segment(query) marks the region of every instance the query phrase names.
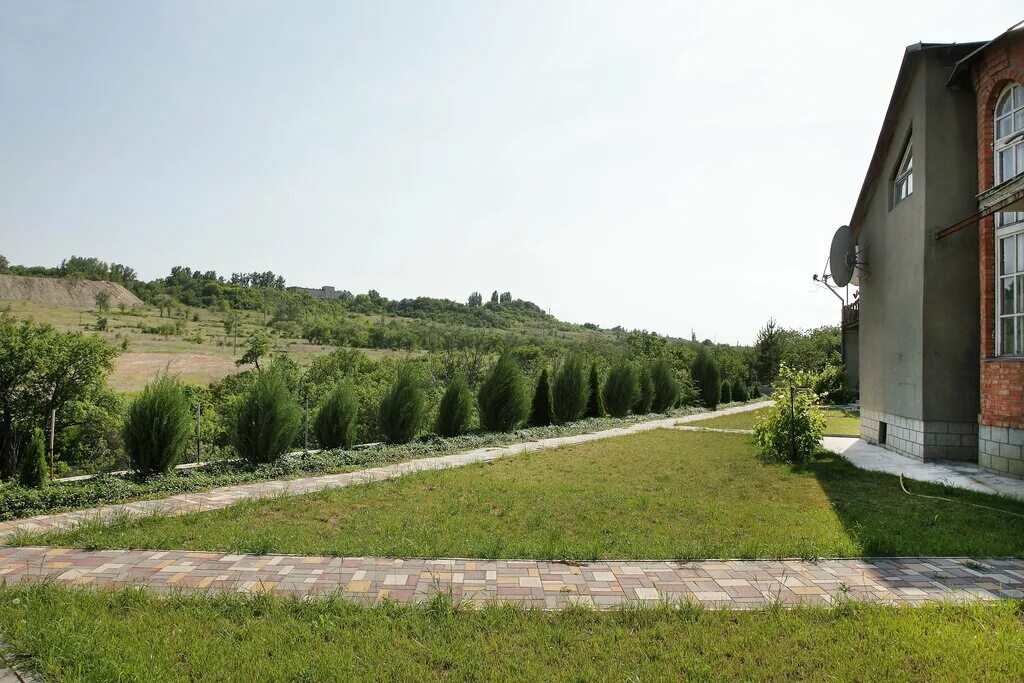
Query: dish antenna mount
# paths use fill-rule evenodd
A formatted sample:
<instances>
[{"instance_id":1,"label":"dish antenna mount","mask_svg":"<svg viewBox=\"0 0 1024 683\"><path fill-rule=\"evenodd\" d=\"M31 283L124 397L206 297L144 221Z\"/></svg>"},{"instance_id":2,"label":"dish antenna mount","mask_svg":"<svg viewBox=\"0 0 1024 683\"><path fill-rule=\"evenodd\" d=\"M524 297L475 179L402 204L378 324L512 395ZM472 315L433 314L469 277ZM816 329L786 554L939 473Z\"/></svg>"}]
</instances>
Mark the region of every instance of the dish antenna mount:
<instances>
[{"instance_id":1,"label":"dish antenna mount","mask_svg":"<svg viewBox=\"0 0 1024 683\"><path fill-rule=\"evenodd\" d=\"M844 287L851 283L858 286L861 273L865 264L857 247L855 235L849 226L843 225L834 234L831 245L829 262L832 281L836 286Z\"/></svg>"}]
</instances>

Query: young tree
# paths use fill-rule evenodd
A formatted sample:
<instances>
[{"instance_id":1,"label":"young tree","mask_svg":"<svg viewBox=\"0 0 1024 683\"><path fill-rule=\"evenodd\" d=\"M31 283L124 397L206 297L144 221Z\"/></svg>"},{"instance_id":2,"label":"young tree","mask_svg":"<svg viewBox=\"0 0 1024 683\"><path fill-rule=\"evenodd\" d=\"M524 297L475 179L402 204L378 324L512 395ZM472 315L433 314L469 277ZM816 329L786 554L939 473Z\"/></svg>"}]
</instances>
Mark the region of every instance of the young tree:
<instances>
[{"instance_id":1,"label":"young tree","mask_svg":"<svg viewBox=\"0 0 1024 683\"><path fill-rule=\"evenodd\" d=\"M381 401L378 411L378 420L381 431L387 441L394 444L406 443L414 438L422 425L426 410L425 398L420 380L411 364L405 363L399 367L394 381L390 389Z\"/></svg>"},{"instance_id":2,"label":"young tree","mask_svg":"<svg viewBox=\"0 0 1024 683\"><path fill-rule=\"evenodd\" d=\"M547 367L541 369L541 371L534 394L532 404L529 420L529 426L548 426L553 422L554 412L552 400L552 394Z\"/></svg>"},{"instance_id":3,"label":"young tree","mask_svg":"<svg viewBox=\"0 0 1024 683\"><path fill-rule=\"evenodd\" d=\"M242 357L235 361L236 366L251 364L255 365L257 372L261 370L259 360L268 353L270 346L270 342L267 336L260 331L251 337L248 347Z\"/></svg>"},{"instance_id":4,"label":"young tree","mask_svg":"<svg viewBox=\"0 0 1024 683\"><path fill-rule=\"evenodd\" d=\"M746 387L742 380L738 379L733 381L731 395L733 401L742 402L746 402L749 398Z\"/></svg>"},{"instance_id":5,"label":"young tree","mask_svg":"<svg viewBox=\"0 0 1024 683\"><path fill-rule=\"evenodd\" d=\"M721 382L720 399L721 403L726 404L731 403L733 399L732 396L732 385L727 379Z\"/></svg>"},{"instance_id":6,"label":"young tree","mask_svg":"<svg viewBox=\"0 0 1024 683\"><path fill-rule=\"evenodd\" d=\"M675 405L679 392L679 384L667 360L663 358L657 358L650 365L650 375L653 386L653 390L651 406L653 411L660 413L667 412Z\"/></svg>"},{"instance_id":7,"label":"young tree","mask_svg":"<svg viewBox=\"0 0 1024 683\"><path fill-rule=\"evenodd\" d=\"M637 375L632 365L627 362L621 362L612 367L604 387L604 402L608 413L615 417L622 417L628 414L629 410L636 404L639 396L639 384Z\"/></svg>"},{"instance_id":8,"label":"young tree","mask_svg":"<svg viewBox=\"0 0 1024 683\"><path fill-rule=\"evenodd\" d=\"M325 449L351 448L356 441L357 433L359 402L354 389L348 381L342 381L337 383L320 404L314 424L314 433L320 446Z\"/></svg>"},{"instance_id":9,"label":"young tree","mask_svg":"<svg viewBox=\"0 0 1024 683\"><path fill-rule=\"evenodd\" d=\"M465 375L459 371L449 384L440 402L436 425L436 431L440 436L449 437L460 436L469 430L473 407L471 393Z\"/></svg>"},{"instance_id":10,"label":"young tree","mask_svg":"<svg viewBox=\"0 0 1024 683\"><path fill-rule=\"evenodd\" d=\"M510 431L522 424L529 414L530 405L522 375L512 355L504 352L495 364L486 380L482 383L478 396L480 421L483 428L489 431Z\"/></svg>"},{"instance_id":11,"label":"young tree","mask_svg":"<svg viewBox=\"0 0 1024 683\"><path fill-rule=\"evenodd\" d=\"M701 394L704 406L713 411L719 404L721 400L721 372L720 367L716 359L709 355L703 367L703 377L701 383Z\"/></svg>"},{"instance_id":12,"label":"young tree","mask_svg":"<svg viewBox=\"0 0 1024 683\"><path fill-rule=\"evenodd\" d=\"M106 290L101 290L96 294L94 298L96 308L102 315L108 312L110 308L110 295Z\"/></svg>"},{"instance_id":13,"label":"young tree","mask_svg":"<svg viewBox=\"0 0 1024 683\"><path fill-rule=\"evenodd\" d=\"M183 460L193 432L192 406L180 381L176 378L163 374L146 386L141 394L133 400L128 410L123 428L122 436L127 454L134 470L144 476L168 472Z\"/></svg>"},{"instance_id":14,"label":"young tree","mask_svg":"<svg viewBox=\"0 0 1024 683\"><path fill-rule=\"evenodd\" d=\"M578 420L583 414L588 402L590 390L583 361L577 354L573 353L566 358L555 377L553 388L553 402L556 419L562 423Z\"/></svg>"},{"instance_id":15,"label":"young tree","mask_svg":"<svg viewBox=\"0 0 1024 683\"><path fill-rule=\"evenodd\" d=\"M784 351L784 333L772 318L766 324L758 333L754 348L754 356L753 367L758 381L764 384L772 384L777 376Z\"/></svg>"},{"instance_id":16,"label":"young tree","mask_svg":"<svg viewBox=\"0 0 1024 683\"><path fill-rule=\"evenodd\" d=\"M590 418L596 418L605 416L605 406L601 389L599 371L596 363L592 363L589 376L589 395L586 409L583 416Z\"/></svg>"}]
</instances>

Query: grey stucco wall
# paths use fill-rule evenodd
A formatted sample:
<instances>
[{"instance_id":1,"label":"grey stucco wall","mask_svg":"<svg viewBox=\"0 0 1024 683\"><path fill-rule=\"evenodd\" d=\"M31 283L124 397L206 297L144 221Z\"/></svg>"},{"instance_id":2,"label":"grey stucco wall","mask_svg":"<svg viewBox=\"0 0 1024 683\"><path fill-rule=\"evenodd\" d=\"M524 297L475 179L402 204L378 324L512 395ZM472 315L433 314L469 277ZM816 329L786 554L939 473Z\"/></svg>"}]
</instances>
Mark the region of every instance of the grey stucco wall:
<instances>
[{"instance_id":1,"label":"grey stucco wall","mask_svg":"<svg viewBox=\"0 0 1024 683\"><path fill-rule=\"evenodd\" d=\"M896 437L889 447L917 458L977 459L977 421L979 386L979 295L977 235L969 230L937 243L933 233L973 213L977 179L977 164L973 94L949 89L945 82L953 62L947 53L926 51L917 54L908 73L906 93L883 164L869 193L862 223L855 228L868 260L867 274L862 278L859 339L860 388L862 415L875 415L862 430L864 438L877 440L881 421L896 428L887 432ZM914 190L910 197L894 206L891 183L908 138L913 140Z\"/></svg>"},{"instance_id":2,"label":"grey stucco wall","mask_svg":"<svg viewBox=\"0 0 1024 683\"><path fill-rule=\"evenodd\" d=\"M908 90L882 170L870 193L863 222L859 227L858 242L868 263L860 285L860 323L859 338L860 392L862 409L923 420L922 390L922 337L924 256L922 242L924 226L926 189L916 174L916 166L926 157L927 140L914 140L915 183L912 195L894 207L891 200L891 172L897 164L912 127L924 129L926 104L924 70L920 58L911 71Z\"/></svg>"},{"instance_id":3,"label":"grey stucco wall","mask_svg":"<svg viewBox=\"0 0 1024 683\"><path fill-rule=\"evenodd\" d=\"M963 230L940 241L934 239L934 232L976 212L977 170L976 114L974 95L969 88L951 89L946 84L950 70L949 65L934 61L926 61L927 124L923 131L928 152L919 168L923 171L922 185L926 187L924 257L924 336L923 359L924 385L924 412L929 421L976 421L979 412L980 372L980 295L978 234L976 228Z\"/></svg>"}]
</instances>

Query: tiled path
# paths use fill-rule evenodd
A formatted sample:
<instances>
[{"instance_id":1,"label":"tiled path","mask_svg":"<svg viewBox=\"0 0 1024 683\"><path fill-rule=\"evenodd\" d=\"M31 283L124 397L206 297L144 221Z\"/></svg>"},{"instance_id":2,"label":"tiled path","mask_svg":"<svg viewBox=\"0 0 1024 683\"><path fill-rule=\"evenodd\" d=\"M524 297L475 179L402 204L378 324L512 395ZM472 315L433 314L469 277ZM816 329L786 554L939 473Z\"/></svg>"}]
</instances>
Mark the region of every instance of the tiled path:
<instances>
[{"instance_id":1,"label":"tiled path","mask_svg":"<svg viewBox=\"0 0 1024 683\"><path fill-rule=\"evenodd\" d=\"M811 562L796 560L749 560L681 562L655 561L618 561L571 564L554 562L441 559L339 558L278 555L232 555L204 552L135 550L92 551L30 547L1 547L0 552L0 579L12 583L47 578L63 584L103 587L143 586L156 590L267 592L300 596L339 594L357 602L373 604L385 598L400 601L419 601L439 593L478 605L488 602L511 602L553 610L577 602L602 608L626 604L690 601L712 608L750 609L778 602L785 604L831 604L840 596L875 602L912 605L928 601L970 601L1024 598L1024 560L986 560L979 562L957 558L852 559Z\"/></svg>"},{"instance_id":2,"label":"tiled path","mask_svg":"<svg viewBox=\"0 0 1024 683\"><path fill-rule=\"evenodd\" d=\"M141 516L157 513L175 515L190 512L223 508L243 500L310 492L393 478L417 471L446 469L474 463L496 460L526 452L626 435L720 415L753 410L765 406L769 402L760 402L692 416L668 418L586 434L545 439L502 447L490 447L457 454L412 460L381 467L347 473L288 480L279 480L218 488L207 492L182 494L160 499L135 502L9 521L0 523L0 541L19 530L36 533L72 526L86 519L108 519L122 515Z\"/></svg>"}]
</instances>

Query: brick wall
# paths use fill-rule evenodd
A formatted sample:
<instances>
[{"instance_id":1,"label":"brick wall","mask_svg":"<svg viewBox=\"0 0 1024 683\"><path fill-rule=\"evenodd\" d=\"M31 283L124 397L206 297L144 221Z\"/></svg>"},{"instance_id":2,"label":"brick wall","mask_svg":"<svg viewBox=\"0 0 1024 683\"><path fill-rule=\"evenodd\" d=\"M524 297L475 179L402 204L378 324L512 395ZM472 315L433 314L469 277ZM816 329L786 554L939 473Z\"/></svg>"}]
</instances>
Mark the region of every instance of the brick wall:
<instances>
[{"instance_id":1,"label":"brick wall","mask_svg":"<svg viewBox=\"0 0 1024 683\"><path fill-rule=\"evenodd\" d=\"M979 422L984 425L1024 429L1024 361L1017 359L993 359L995 352L995 252L994 217L982 219L979 228L981 315L981 402ZM972 76L977 104L978 137L979 193L994 186L995 173L993 159L994 107L999 96L1010 82L1024 83L1024 35L1018 32L989 47L973 67Z\"/></svg>"}]
</instances>

